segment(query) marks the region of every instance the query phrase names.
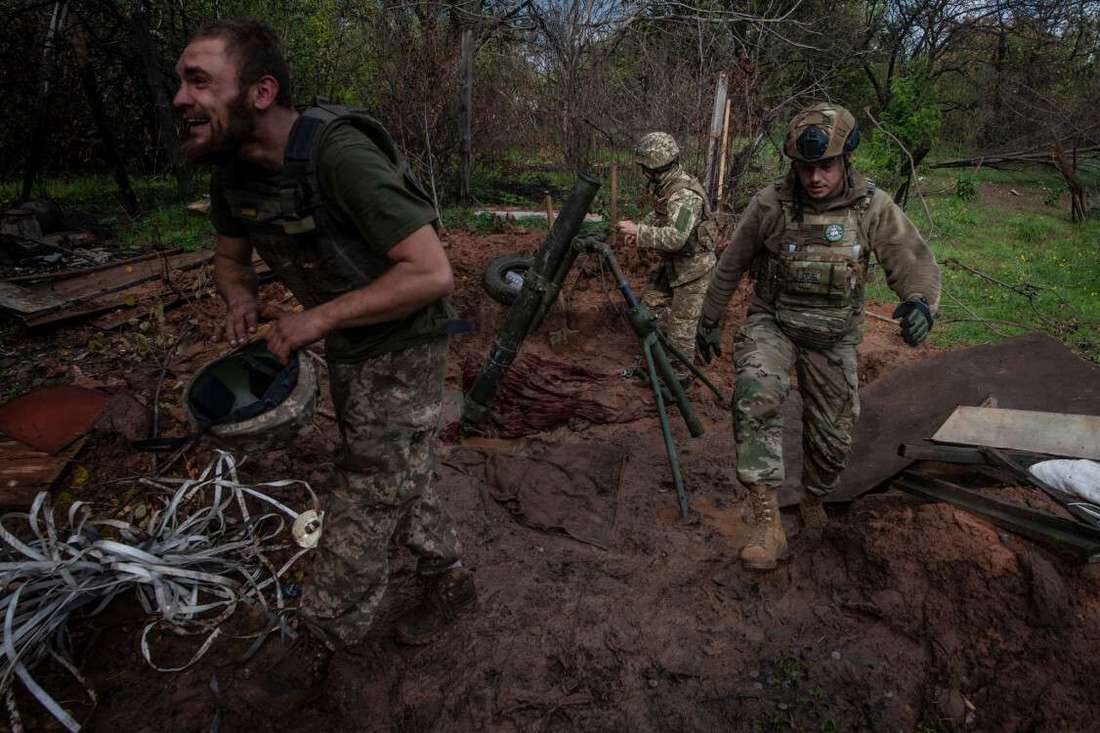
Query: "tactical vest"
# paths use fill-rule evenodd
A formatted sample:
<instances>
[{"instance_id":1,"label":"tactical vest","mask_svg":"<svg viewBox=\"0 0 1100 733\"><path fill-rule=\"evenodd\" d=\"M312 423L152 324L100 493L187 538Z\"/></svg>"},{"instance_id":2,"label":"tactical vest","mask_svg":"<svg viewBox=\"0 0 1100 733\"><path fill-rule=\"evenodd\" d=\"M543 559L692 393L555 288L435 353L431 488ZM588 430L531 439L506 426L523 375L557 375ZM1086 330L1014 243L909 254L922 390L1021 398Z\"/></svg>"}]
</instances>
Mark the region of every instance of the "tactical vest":
<instances>
[{"instance_id":1,"label":"tactical vest","mask_svg":"<svg viewBox=\"0 0 1100 733\"><path fill-rule=\"evenodd\" d=\"M669 226L673 224L669 219L669 202L675 193L687 189L698 195L702 199L703 207L699 220L685 243L684 247L673 255L689 257L701 252L713 252L717 238L717 227L712 215L705 190L697 180L689 176L681 175L664 190L654 205L654 225L660 227Z\"/></svg>"},{"instance_id":2,"label":"tactical vest","mask_svg":"<svg viewBox=\"0 0 1100 733\"><path fill-rule=\"evenodd\" d=\"M777 322L786 335L799 345L814 348L825 348L834 344L850 331L863 308L864 285L871 268L871 254L864 231L863 217L870 205L874 192L874 183L867 182L867 192L850 206L818 214L804 211L800 221L796 218L793 202L783 201L784 227L773 247L767 247L754 263L756 293L762 300L773 305Z\"/></svg>"},{"instance_id":3,"label":"tactical vest","mask_svg":"<svg viewBox=\"0 0 1100 733\"><path fill-rule=\"evenodd\" d=\"M392 267L392 261L369 250L353 223L341 221L324 202L317 168L318 154L327 135L339 125L350 124L365 134L401 172L408 191L430 203L430 199L416 181L383 126L361 110L316 103L301 114L292 129L287 142L282 173L265 181L226 170L223 176L224 193L232 215L245 225L249 239L268 266L307 309L369 284ZM448 331L447 305L441 304L446 313L430 327L436 335ZM354 338L338 332L329 336L339 350L341 338ZM426 332L411 337L430 335Z\"/></svg>"},{"instance_id":4,"label":"tactical vest","mask_svg":"<svg viewBox=\"0 0 1100 733\"><path fill-rule=\"evenodd\" d=\"M716 261L714 251L718 236L717 222L713 218L704 189L698 181L692 177L682 174L664 188L654 205L654 226L662 227L675 225L670 219L669 202L675 193L687 189L701 197L703 206L700 218L681 249L675 252L659 252L663 262L663 275L659 274L658 279L667 278L668 285L675 287L691 282L710 273Z\"/></svg>"}]
</instances>

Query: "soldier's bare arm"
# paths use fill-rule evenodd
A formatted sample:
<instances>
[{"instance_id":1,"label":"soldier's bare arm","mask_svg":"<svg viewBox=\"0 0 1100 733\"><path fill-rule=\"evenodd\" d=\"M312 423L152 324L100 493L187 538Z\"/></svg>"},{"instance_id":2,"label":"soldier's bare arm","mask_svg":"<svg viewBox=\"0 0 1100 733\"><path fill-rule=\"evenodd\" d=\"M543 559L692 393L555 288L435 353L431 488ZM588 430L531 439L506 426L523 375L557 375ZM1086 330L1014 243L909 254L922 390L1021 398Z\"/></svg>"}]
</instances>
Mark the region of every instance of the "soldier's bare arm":
<instances>
[{"instance_id":1,"label":"soldier's bare arm","mask_svg":"<svg viewBox=\"0 0 1100 733\"><path fill-rule=\"evenodd\" d=\"M885 272L888 286L904 301L918 299L925 300L933 314L937 313L940 295L940 271L931 250L917 229L903 212L884 191L876 191L869 216L870 222L870 244Z\"/></svg>"},{"instance_id":2,"label":"soldier's bare arm","mask_svg":"<svg viewBox=\"0 0 1100 733\"><path fill-rule=\"evenodd\" d=\"M268 339L269 349L284 362L292 351L320 339L333 330L379 323L402 318L450 294L453 289L453 275L449 261L433 227L426 224L392 247L387 254L394 266L367 286L350 292L306 311L281 318L275 325Z\"/></svg>"},{"instance_id":3,"label":"soldier's bare arm","mask_svg":"<svg viewBox=\"0 0 1100 733\"><path fill-rule=\"evenodd\" d=\"M256 295L257 281L251 262L253 247L247 238L238 238L217 234L214 258L214 281L217 289L227 306L226 339L234 344L240 343L256 330L258 307Z\"/></svg>"},{"instance_id":4,"label":"soldier's bare arm","mask_svg":"<svg viewBox=\"0 0 1100 733\"><path fill-rule=\"evenodd\" d=\"M703 207L703 200L696 194L686 188L673 194L669 202L669 225L660 227L646 224L639 225L637 229L637 246L641 249L650 249L667 252L676 252L682 249L699 220Z\"/></svg>"},{"instance_id":5,"label":"soldier's bare arm","mask_svg":"<svg viewBox=\"0 0 1100 733\"><path fill-rule=\"evenodd\" d=\"M750 202L728 245L722 253L710 282L705 299L701 321L712 324L720 322L730 299L737 288L743 274L747 271L763 244L764 237L761 228L761 213L758 198L754 197Z\"/></svg>"}]
</instances>

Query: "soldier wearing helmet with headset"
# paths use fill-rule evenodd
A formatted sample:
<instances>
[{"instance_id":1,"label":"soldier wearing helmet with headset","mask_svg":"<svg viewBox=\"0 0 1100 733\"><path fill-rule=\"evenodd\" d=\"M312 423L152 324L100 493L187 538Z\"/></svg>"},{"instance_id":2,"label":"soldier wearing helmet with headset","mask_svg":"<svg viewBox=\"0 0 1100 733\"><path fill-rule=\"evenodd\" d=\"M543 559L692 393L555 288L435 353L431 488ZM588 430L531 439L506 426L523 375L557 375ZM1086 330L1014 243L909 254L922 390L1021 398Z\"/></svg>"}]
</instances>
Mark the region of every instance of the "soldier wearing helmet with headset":
<instances>
[{"instance_id":1,"label":"soldier wearing helmet with headset","mask_svg":"<svg viewBox=\"0 0 1100 733\"><path fill-rule=\"evenodd\" d=\"M791 386L790 371L795 368L803 401L803 462L801 514L806 527L821 526L827 520L821 500L834 487L851 451L852 431L859 412L856 349L862 337L863 286L874 259L884 267L887 283L902 301L894 312L906 344L918 347L931 329L940 294L940 268L919 232L891 198L852 168L850 157L861 136L852 113L834 104L815 104L796 115L788 127L783 150L793 163L788 174L758 193L749 204L710 282L696 336L697 347L705 362L721 352L720 320L743 274L750 273L755 283L746 321L737 332L733 348L736 382L733 404L738 478L749 490L756 527L740 558L752 570L772 570L787 544L779 517L777 492L784 480L780 407Z\"/></svg>"},{"instance_id":2,"label":"soldier wearing helmet with headset","mask_svg":"<svg viewBox=\"0 0 1100 733\"><path fill-rule=\"evenodd\" d=\"M690 358L695 351L695 332L709 278L715 264L714 246L717 233L715 223L711 218L705 192L698 180L686 172L679 162L679 148L673 137L665 132L651 132L641 138L634 152L634 159L646 176L655 200L654 209L640 224L624 219L617 227L628 241L634 240L638 249L657 252L661 262L641 300L658 315L661 328L677 348ZM693 378L686 366L674 360L673 369L682 386L687 386ZM634 373L639 374L640 358Z\"/></svg>"}]
</instances>

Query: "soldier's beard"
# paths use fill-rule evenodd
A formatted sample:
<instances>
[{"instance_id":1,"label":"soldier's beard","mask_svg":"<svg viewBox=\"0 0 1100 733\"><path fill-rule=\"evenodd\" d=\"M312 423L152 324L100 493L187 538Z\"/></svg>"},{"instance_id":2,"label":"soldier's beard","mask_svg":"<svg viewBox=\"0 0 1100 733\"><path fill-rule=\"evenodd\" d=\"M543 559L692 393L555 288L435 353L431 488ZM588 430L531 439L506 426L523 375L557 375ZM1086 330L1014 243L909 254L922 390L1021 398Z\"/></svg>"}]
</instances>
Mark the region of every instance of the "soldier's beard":
<instances>
[{"instance_id":1,"label":"soldier's beard","mask_svg":"<svg viewBox=\"0 0 1100 733\"><path fill-rule=\"evenodd\" d=\"M201 143L190 133L181 141L181 151L194 164L222 165L228 162L235 157L242 146L250 140L255 128L255 121L247 105L246 96L242 90L226 107L226 123L223 127L212 114L209 118L209 137Z\"/></svg>"}]
</instances>

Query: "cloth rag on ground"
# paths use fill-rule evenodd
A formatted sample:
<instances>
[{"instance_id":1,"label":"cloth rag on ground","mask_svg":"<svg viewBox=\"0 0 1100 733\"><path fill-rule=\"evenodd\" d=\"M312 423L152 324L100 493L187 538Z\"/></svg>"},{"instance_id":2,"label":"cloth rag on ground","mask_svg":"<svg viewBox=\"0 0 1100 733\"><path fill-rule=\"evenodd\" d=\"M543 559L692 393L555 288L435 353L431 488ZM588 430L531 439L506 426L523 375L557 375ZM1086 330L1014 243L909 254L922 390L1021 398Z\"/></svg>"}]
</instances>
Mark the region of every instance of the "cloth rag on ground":
<instances>
[{"instance_id":1,"label":"cloth rag on ground","mask_svg":"<svg viewBox=\"0 0 1100 733\"><path fill-rule=\"evenodd\" d=\"M1058 459L1039 462L1029 468L1030 473L1051 487L1080 498L1093 504L1100 505L1100 463L1089 460Z\"/></svg>"},{"instance_id":2,"label":"cloth rag on ground","mask_svg":"<svg viewBox=\"0 0 1100 733\"><path fill-rule=\"evenodd\" d=\"M625 423L641 418L653 408L642 397L638 388L617 374L603 374L577 366L526 353L520 356L505 375L485 424L478 427L486 434L507 438L515 438L550 430L578 419L593 424ZM463 390L470 390L479 373L482 361L471 354L463 364Z\"/></svg>"}]
</instances>

